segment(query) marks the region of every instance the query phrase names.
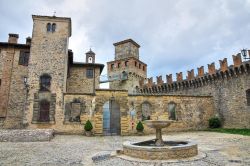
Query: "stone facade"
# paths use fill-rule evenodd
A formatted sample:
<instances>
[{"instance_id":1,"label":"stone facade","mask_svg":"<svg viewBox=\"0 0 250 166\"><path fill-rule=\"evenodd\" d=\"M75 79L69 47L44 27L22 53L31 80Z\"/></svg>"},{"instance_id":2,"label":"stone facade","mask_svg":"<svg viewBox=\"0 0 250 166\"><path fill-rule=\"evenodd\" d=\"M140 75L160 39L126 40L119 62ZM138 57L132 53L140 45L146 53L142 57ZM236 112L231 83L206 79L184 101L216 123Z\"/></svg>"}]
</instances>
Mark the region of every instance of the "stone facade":
<instances>
[{"instance_id":1,"label":"stone facade","mask_svg":"<svg viewBox=\"0 0 250 166\"><path fill-rule=\"evenodd\" d=\"M143 85L138 91L139 94L153 94L194 95L212 95L214 100L216 113L223 121L223 126L227 128L250 128L250 106L247 102L247 92L250 88L250 61L242 62L240 53L236 56L233 55L234 64L228 67L226 59L220 62L221 68L216 71L214 63L208 65L208 73L204 73L204 67L198 68L198 74L196 77L189 70L187 79L178 81L174 82L168 80L172 80L168 75L167 83L146 85Z\"/></svg>"},{"instance_id":2,"label":"stone facade","mask_svg":"<svg viewBox=\"0 0 250 166\"><path fill-rule=\"evenodd\" d=\"M9 34L9 42L5 43L0 43L0 48L1 52L0 53L1 57L0 70L0 77L1 81L0 90L0 116L2 119L2 126L5 128L20 128L23 123L23 114L25 107L27 93L25 87L23 83L25 76L27 79L28 72L28 68L26 64L20 63L20 57L23 52L28 53L25 55L29 56L29 52L30 46L29 44L17 44L18 35L14 34Z\"/></svg>"},{"instance_id":3,"label":"stone facade","mask_svg":"<svg viewBox=\"0 0 250 166\"><path fill-rule=\"evenodd\" d=\"M33 31L32 38L27 38L27 44L21 44L17 42L18 35L10 33L9 42L0 42L0 77L1 81L0 90L0 128L18 128L25 127L29 129L54 129L56 133L84 134L84 125L88 119L94 126L93 133L97 135L127 135L136 134L136 124L147 119L171 119L175 122L167 129L162 132L171 131L196 130L208 128L208 119L217 114L223 118L225 127L249 128L249 107L247 103L245 91L250 88L249 71L249 62L242 62L238 55L234 57L234 68L228 66L225 58L221 63L221 70L216 70L212 64L209 67L209 74L204 73L204 67L199 68L199 75L195 77L193 70L189 71L187 80L183 78L183 73L177 73L178 80L174 82L171 74L167 76L168 83L164 83L162 76L158 76L156 85L151 78L147 79L147 65L139 60L139 45L131 39L125 40L114 44L115 48L115 60L107 63L109 79L111 89L99 89L100 78L104 65L95 63L95 53L91 50L86 53L86 63L73 62L73 51L68 49L68 42L71 35L71 19L62 17L33 16ZM153 133L153 130L145 126L145 133ZM29 59L23 58L30 53Z\"/></svg>"},{"instance_id":4,"label":"stone facade","mask_svg":"<svg viewBox=\"0 0 250 166\"><path fill-rule=\"evenodd\" d=\"M73 64L69 69L68 77L67 82L67 92L70 93L94 93L95 89L99 89L99 77L101 73L100 66L104 66L101 64L86 64L84 68L83 65L84 64ZM88 78L86 74L88 69L94 70L94 73L93 78Z\"/></svg>"}]
</instances>

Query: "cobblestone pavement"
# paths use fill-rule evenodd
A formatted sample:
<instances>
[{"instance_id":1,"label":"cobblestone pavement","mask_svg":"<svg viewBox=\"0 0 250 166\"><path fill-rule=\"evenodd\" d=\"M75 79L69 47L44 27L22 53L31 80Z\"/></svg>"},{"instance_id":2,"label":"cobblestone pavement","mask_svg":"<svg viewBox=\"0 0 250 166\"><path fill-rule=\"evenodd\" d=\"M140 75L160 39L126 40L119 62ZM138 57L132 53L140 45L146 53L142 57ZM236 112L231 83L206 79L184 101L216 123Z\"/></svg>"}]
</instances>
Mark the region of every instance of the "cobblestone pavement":
<instances>
[{"instance_id":1,"label":"cobblestone pavement","mask_svg":"<svg viewBox=\"0 0 250 166\"><path fill-rule=\"evenodd\" d=\"M122 149L122 142L127 141L138 141L142 140L153 139L155 135L143 136L127 136L123 137L117 136L93 137L88 137L76 135L56 135L54 139L49 142L0 142L0 166L11 165L11 166L32 165L87 165L85 166L94 165L102 166L106 165L111 166L122 166L120 165L128 166L133 165L137 166L150 165L160 166L169 165L179 165L177 166L188 165L206 166L215 165L250 165L250 137L246 136L227 134L208 132L181 132L179 133L169 133L168 135L164 135L164 140L192 140L198 142L199 151L206 153L207 157L199 160L174 163L168 163L164 162L160 163L154 163L131 161L123 159L117 157L113 157L93 163L91 157L98 153L111 153L118 149Z\"/></svg>"}]
</instances>

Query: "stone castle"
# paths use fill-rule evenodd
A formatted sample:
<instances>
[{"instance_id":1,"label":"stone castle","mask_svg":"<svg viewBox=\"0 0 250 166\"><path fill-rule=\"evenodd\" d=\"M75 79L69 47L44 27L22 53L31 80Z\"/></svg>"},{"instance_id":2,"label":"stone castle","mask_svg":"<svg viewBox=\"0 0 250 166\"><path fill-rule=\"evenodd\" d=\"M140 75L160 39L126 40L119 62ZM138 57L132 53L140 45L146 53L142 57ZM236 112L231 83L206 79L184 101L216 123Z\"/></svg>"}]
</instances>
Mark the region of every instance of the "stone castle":
<instances>
[{"instance_id":1,"label":"stone castle","mask_svg":"<svg viewBox=\"0 0 250 166\"><path fill-rule=\"evenodd\" d=\"M0 42L0 128L10 129L17 128L49 128L53 129L58 133L83 133L83 127L86 121L90 120L94 127L93 131L95 135L108 135L112 134L127 135L136 133L136 125L139 120L154 119L170 119L175 120L168 130L176 131L204 129L208 127L208 119L214 116L218 116L222 119L224 128L250 128L250 61L242 61L241 54L233 55L233 65L228 66L227 59L220 61L220 68L216 69L214 63L208 65L208 73L204 72L204 66L198 68L198 75L194 75L194 70L188 71L187 78L183 79L183 73L176 73L177 80L173 81L171 74L166 76L167 83L163 81L162 76L158 76L155 84L152 78L147 79L147 64L141 61L139 57L139 51L140 45L131 39L114 43L115 51L114 61L107 62L108 76L107 80L100 82L100 76L105 64L99 64L95 62L95 53L90 49L86 54L86 62L73 62L73 50L68 49L69 39L71 35L71 18L33 15L33 27L32 38L28 37L25 44L18 43L19 34L9 34L9 42ZM110 82L110 89L100 89L99 84L103 82ZM152 132L149 128L145 127L146 134Z\"/></svg>"}]
</instances>

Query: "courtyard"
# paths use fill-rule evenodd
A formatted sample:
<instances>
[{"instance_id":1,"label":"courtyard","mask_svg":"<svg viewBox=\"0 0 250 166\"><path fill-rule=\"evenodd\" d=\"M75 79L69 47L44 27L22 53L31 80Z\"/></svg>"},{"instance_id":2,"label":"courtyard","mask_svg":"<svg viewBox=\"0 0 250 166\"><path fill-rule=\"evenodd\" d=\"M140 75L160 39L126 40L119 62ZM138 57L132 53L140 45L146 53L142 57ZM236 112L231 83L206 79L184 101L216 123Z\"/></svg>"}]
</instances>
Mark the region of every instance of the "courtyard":
<instances>
[{"instance_id":1,"label":"courtyard","mask_svg":"<svg viewBox=\"0 0 250 166\"><path fill-rule=\"evenodd\" d=\"M102 136L88 137L80 135L56 135L55 138L48 142L0 142L0 165L19 165L17 166L26 165L87 165L85 166L94 165L98 165L102 166L106 165L111 166L118 166L122 165L126 166L135 165L194 165L200 165L204 166L209 165L250 165L250 137L241 135L210 132L181 132L164 134L163 136L164 140L192 140L198 143L199 152L204 156L199 159L191 159L184 161L166 161L158 162L138 160L134 160L113 156L104 158L95 162L91 161L93 156L98 156L98 154L109 154L114 152L117 150L122 149L122 143L125 141L138 141L152 139L156 136L153 135L139 136Z\"/></svg>"}]
</instances>

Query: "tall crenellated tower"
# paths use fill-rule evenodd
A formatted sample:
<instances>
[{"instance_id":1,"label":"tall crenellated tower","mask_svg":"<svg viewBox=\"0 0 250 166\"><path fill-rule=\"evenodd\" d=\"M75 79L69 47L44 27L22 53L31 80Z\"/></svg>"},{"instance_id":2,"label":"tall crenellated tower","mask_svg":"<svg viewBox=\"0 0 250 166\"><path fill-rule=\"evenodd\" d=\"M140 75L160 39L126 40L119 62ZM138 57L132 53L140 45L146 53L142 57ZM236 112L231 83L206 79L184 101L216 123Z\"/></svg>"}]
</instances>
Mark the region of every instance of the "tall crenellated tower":
<instances>
[{"instance_id":1,"label":"tall crenellated tower","mask_svg":"<svg viewBox=\"0 0 250 166\"><path fill-rule=\"evenodd\" d=\"M136 87L139 86L139 82L147 78L147 64L146 64L139 60L139 51L140 45L131 39L126 39L128 40L121 41L113 44L115 47L115 60L113 61L107 62L108 70L108 76L110 81L110 88L113 89L123 89L127 90L130 94L135 92Z\"/></svg>"},{"instance_id":2,"label":"tall crenellated tower","mask_svg":"<svg viewBox=\"0 0 250 166\"><path fill-rule=\"evenodd\" d=\"M64 118L59 116L62 115L57 112L63 112L63 93L66 92L66 86L68 59L68 46L69 38L71 35L71 20L70 18L51 16L43 16L33 15L33 26L32 41L30 53L31 55L29 63L29 74L28 83L30 87L29 94L29 111L27 116L28 120L32 122L32 124L40 124L38 123L47 124L54 124L56 120L61 121Z\"/></svg>"}]
</instances>

